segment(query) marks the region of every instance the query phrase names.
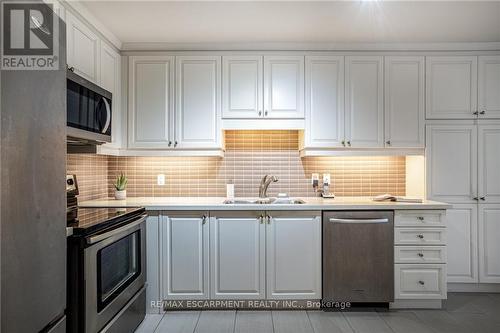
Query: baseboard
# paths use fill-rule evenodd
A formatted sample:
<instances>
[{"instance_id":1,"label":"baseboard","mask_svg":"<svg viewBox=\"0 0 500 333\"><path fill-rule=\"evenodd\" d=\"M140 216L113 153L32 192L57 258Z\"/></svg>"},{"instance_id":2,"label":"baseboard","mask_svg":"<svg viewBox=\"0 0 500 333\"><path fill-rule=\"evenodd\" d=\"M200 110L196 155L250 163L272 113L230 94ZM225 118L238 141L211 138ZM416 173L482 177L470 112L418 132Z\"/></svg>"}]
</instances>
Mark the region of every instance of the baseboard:
<instances>
[{"instance_id":1,"label":"baseboard","mask_svg":"<svg viewBox=\"0 0 500 333\"><path fill-rule=\"evenodd\" d=\"M390 309L441 309L442 307L442 300L395 300L394 302L390 303Z\"/></svg>"},{"instance_id":2,"label":"baseboard","mask_svg":"<svg viewBox=\"0 0 500 333\"><path fill-rule=\"evenodd\" d=\"M486 283L447 283L448 292L482 292L484 293L489 292L500 293L500 284Z\"/></svg>"}]
</instances>

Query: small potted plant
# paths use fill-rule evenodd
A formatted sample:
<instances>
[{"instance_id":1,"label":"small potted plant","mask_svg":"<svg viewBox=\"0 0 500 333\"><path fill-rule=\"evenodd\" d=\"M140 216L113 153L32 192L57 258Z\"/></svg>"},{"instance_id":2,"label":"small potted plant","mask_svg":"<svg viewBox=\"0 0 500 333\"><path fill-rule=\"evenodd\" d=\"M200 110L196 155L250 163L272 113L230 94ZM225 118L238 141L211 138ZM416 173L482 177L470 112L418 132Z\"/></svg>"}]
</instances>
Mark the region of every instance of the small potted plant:
<instances>
[{"instance_id":1,"label":"small potted plant","mask_svg":"<svg viewBox=\"0 0 500 333\"><path fill-rule=\"evenodd\" d=\"M122 173L117 177L115 185L114 186L116 190L115 193L115 199L119 200L123 200L126 199L126 188L128 181L127 177Z\"/></svg>"}]
</instances>

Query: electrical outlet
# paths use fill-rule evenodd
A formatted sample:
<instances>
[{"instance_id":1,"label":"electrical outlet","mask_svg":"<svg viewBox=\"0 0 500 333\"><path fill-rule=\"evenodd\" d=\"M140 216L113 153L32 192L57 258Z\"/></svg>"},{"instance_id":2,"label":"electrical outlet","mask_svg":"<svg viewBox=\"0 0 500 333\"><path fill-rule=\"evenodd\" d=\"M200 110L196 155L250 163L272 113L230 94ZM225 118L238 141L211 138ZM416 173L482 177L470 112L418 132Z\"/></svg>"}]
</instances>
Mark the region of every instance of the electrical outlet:
<instances>
[{"instance_id":1,"label":"electrical outlet","mask_svg":"<svg viewBox=\"0 0 500 333\"><path fill-rule=\"evenodd\" d=\"M163 174L158 174L157 177L157 185L161 186L165 185L165 175Z\"/></svg>"}]
</instances>

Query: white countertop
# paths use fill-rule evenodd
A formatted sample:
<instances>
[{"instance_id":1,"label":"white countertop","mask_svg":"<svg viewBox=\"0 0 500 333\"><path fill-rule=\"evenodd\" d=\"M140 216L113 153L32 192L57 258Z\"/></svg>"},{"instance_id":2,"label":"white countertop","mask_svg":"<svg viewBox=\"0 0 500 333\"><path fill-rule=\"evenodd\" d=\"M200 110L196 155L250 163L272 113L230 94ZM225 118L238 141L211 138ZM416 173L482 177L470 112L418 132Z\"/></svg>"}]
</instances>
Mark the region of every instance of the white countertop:
<instances>
[{"instance_id":1,"label":"white countertop","mask_svg":"<svg viewBox=\"0 0 500 333\"><path fill-rule=\"evenodd\" d=\"M218 210L402 210L425 209L447 209L452 207L451 205L439 202L425 200L421 203L381 202L374 202L368 197L337 197L333 199L327 199L310 197L304 198L297 198L305 201L305 204L222 204L226 198L222 197L131 197L124 200L116 200L112 198L86 201L78 203L80 207L135 207L139 206L144 207L148 210L209 210L213 211ZM249 199L247 198L236 198L239 199Z\"/></svg>"}]
</instances>

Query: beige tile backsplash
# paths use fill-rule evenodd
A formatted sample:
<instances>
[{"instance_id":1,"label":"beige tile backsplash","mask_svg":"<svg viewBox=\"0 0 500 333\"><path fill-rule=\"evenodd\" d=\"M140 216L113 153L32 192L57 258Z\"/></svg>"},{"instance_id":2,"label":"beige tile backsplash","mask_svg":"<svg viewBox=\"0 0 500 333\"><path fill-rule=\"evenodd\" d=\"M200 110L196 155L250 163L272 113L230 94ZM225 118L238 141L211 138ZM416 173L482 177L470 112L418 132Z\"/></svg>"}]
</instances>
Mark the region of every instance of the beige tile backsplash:
<instances>
[{"instance_id":1,"label":"beige tile backsplash","mask_svg":"<svg viewBox=\"0 0 500 333\"><path fill-rule=\"evenodd\" d=\"M271 184L268 193L273 196L282 191L292 196L315 196L310 183L311 173L330 173L333 184L331 191L339 196L371 196L383 193L391 193L397 195L405 195L405 157L316 157L300 158L298 150L298 131L226 131L225 136L226 150L224 158L210 157L127 157L101 156L80 154L68 155L68 171L77 175L81 193L80 200L94 199L114 195L112 183L117 175L123 171L129 178L127 196L226 196L225 185L229 180L235 182L235 196L257 196L261 177L265 174L271 174L279 177L279 182ZM166 183L163 187L157 185L157 174L165 174Z\"/></svg>"}]
</instances>

